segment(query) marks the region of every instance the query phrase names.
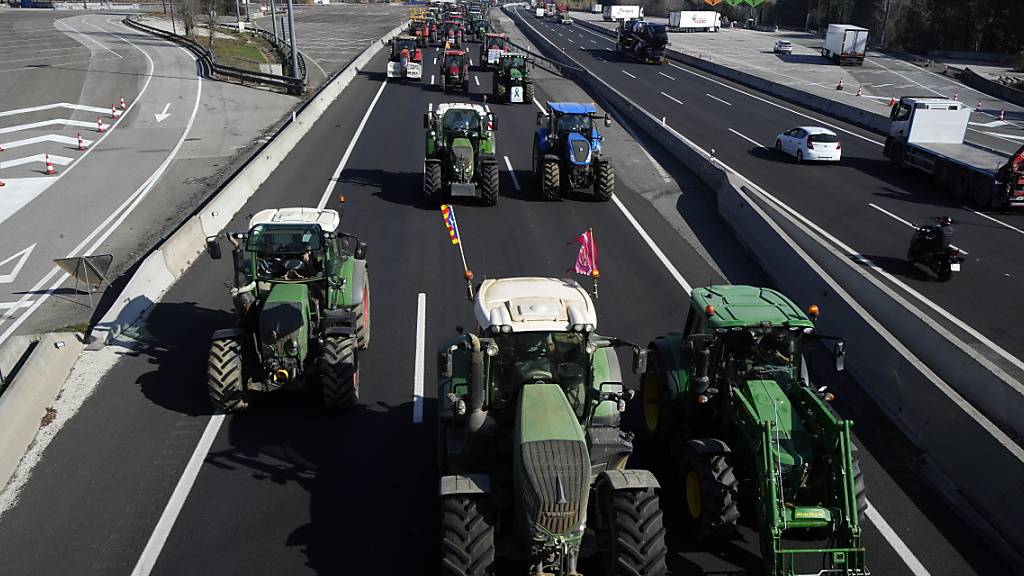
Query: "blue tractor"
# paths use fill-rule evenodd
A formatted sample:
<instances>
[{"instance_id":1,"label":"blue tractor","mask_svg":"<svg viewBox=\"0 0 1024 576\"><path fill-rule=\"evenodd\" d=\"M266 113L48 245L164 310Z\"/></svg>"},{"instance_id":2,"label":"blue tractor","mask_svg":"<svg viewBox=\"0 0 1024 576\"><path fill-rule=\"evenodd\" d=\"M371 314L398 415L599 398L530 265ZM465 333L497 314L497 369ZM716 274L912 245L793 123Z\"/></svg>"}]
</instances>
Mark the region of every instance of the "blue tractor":
<instances>
[{"instance_id":1,"label":"blue tractor","mask_svg":"<svg viewBox=\"0 0 1024 576\"><path fill-rule=\"evenodd\" d=\"M542 112L538 113L537 121L539 126L535 134L533 152L533 166L535 178L543 199L552 201L558 200L563 192L592 188L596 198L603 201L609 200L614 192L615 184L614 168L609 161L601 157L601 136L593 121L599 116L594 104L547 102L547 115ZM610 116L604 115L603 120L606 127L610 126Z\"/></svg>"}]
</instances>

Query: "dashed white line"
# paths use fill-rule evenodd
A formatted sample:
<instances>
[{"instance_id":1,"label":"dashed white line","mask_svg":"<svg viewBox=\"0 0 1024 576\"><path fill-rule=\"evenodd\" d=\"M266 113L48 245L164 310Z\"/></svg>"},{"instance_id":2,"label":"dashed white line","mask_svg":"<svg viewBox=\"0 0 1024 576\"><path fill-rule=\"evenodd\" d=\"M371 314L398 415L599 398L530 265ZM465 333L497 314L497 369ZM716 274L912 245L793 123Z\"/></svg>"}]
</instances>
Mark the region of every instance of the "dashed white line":
<instances>
[{"instance_id":1,"label":"dashed white line","mask_svg":"<svg viewBox=\"0 0 1024 576\"><path fill-rule=\"evenodd\" d=\"M682 105L684 104L683 102L668 94L664 92L661 92L662 95L678 104Z\"/></svg>"},{"instance_id":2,"label":"dashed white line","mask_svg":"<svg viewBox=\"0 0 1024 576\"><path fill-rule=\"evenodd\" d=\"M413 412L413 423L418 424L423 421L423 403L425 352L425 333L426 293L419 293L417 299L417 316L414 367Z\"/></svg>"},{"instance_id":3,"label":"dashed white line","mask_svg":"<svg viewBox=\"0 0 1024 576\"><path fill-rule=\"evenodd\" d=\"M565 38L571 43L576 43L570 38Z\"/></svg>"},{"instance_id":4,"label":"dashed white line","mask_svg":"<svg viewBox=\"0 0 1024 576\"><path fill-rule=\"evenodd\" d=\"M875 509L869 502L865 511L865 515L879 531L902 559L915 576L930 576L929 572L921 563L909 548L881 515Z\"/></svg>"},{"instance_id":5,"label":"dashed white line","mask_svg":"<svg viewBox=\"0 0 1024 576\"><path fill-rule=\"evenodd\" d=\"M432 74L430 78L429 84L434 84L435 78L434 74L433 76Z\"/></svg>"},{"instance_id":6,"label":"dashed white line","mask_svg":"<svg viewBox=\"0 0 1024 576\"><path fill-rule=\"evenodd\" d=\"M963 208L975 214L998 224L1008 229L1015 231L1019 233L1024 234L1024 230L1015 227L1000 220L983 213L979 212L968 207L964 206Z\"/></svg>"},{"instance_id":7,"label":"dashed white line","mask_svg":"<svg viewBox=\"0 0 1024 576\"><path fill-rule=\"evenodd\" d=\"M659 72L659 74L669 79L674 81L675 79L675 78L662 72Z\"/></svg>"},{"instance_id":8,"label":"dashed white line","mask_svg":"<svg viewBox=\"0 0 1024 576\"><path fill-rule=\"evenodd\" d=\"M741 133L731 128L727 129L734 134L761 148L765 148L765 146Z\"/></svg>"},{"instance_id":9,"label":"dashed white line","mask_svg":"<svg viewBox=\"0 0 1024 576\"><path fill-rule=\"evenodd\" d=\"M474 76L474 80L476 85L479 86L480 84L478 76Z\"/></svg>"},{"instance_id":10,"label":"dashed white line","mask_svg":"<svg viewBox=\"0 0 1024 576\"><path fill-rule=\"evenodd\" d=\"M632 78L636 79L636 76L624 70L622 70L622 73Z\"/></svg>"},{"instance_id":11,"label":"dashed white line","mask_svg":"<svg viewBox=\"0 0 1024 576\"><path fill-rule=\"evenodd\" d=\"M120 59L123 59L123 56L112 50L108 47L98 42L90 36L83 33L74 28L64 20L57 20L54 24L58 23L58 22L70 29L75 33L81 36L100 47L116 56ZM109 33L108 31L97 28L98 29L105 33Z\"/></svg>"},{"instance_id":12,"label":"dashed white line","mask_svg":"<svg viewBox=\"0 0 1024 576\"><path fill-rule=\"evenodd\" d=\"M687 295L692 291L692 287L681 274L677 269L630 212L619 199L616 195L612 195L612 200L659 260L684 291Z\"/></svg>"},{"instance_id":13,"label":"dashed white line","mask_svg":"<svg viewBox=\"0 0 1024 576\"><path fill-rule=\"evenodd\" d=\"M503 157L514 186L517 192L521 190L521 189L518 181L510 161L509 157L507 155Z\"/></svg>"},{"instance_id":14,"label":"dashed white line","mask_svg":"<svg viewBox=\"0 0 1024 576\"><path fill-rule=\"evenodd\" d=\"M728 102L709 93L706 93L706 97L707 96L728 106L732 106L732 104Z\"/></svg>"},{"instance_id":15,"label":"dashed white line","mask_svg":"<svg viewBox=\"0 0 1024 576\"><path fill-rule=\"evenodd\" d=\"M540 102L539 100L535 99L534 98L533 102L544 116L547 116L548 114L544 107Z\"/></svg>"}]
</instances>

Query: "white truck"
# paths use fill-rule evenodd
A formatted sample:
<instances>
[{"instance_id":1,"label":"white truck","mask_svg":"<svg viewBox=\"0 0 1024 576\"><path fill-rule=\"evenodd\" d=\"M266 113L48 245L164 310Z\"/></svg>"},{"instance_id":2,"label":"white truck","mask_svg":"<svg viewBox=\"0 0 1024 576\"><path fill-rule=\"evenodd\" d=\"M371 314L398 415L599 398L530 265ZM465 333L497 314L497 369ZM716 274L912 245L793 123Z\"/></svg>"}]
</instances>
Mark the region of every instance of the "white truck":
<instances>
[{"instance_id":1,"label":"white truck","mask_svg":"<svg viewBox=\"0 0 1024 576\"><path fill-rule=\"evenodd\" d=\"M539 19L544 18L545 14L545 8L541 7L537 7L536 9L535 7L535 17Z\"/></svg>"},{"instance_id":2,"label":"white truck","mask_svg":"<svg viewBox=\"0 0 1024 576\"><path fill-rule=\"evenodd\" d=\"M1024 145L1011 158L964 141L972 109L961 102L939 98L903 97L892 109L890 117L891 123L883 152L895 168L911 167L930 175L937 187L948 190L961 199L970 199L980 208L1024 207Z\"/></svg>"},{"instance_id":3,"label":"white truck","mask_svg":"<svg viewBox=\"0 0 1024 576\"><path fill-rule=\"evenodd\" d=\"M863 66L867 45L869 30L861 27L844 24L830 24L827 30L826 37L821 52L822 56L833 60L840 65L852 65Z\"/></svg>"},{"instance_id":4,"label":"white truck","mask_svg":"<svg viewBox=\"0 0 1024 576\"><path fill-rule=\"evenodd\" d=\"M603 8L602 4L592 4L591 7L590 12L596 14L602 13L603 12Z\"/></svg>"},{"instance_id":5,"label":"white truck","mask_svg":"<svg viewBox=\"0 0 1024 576\"><path fill-rule=\"evenodd\" d=\"M604 5L602 12L602 17L604 21L611 21L635 19L640 19L644 17L643 9L637 5Z\"/></svg>"},{"instance_id":6,"label":"white truck","mask_svg":"<svg viewBox=\"0 0 1024 576\"><path fill-rule=\"evenodd\" d=\"M669 13L669 29L673 31L688 32L718 32L721 26L721 14L714 11L674 11Z\"/></svg>"}]
</instances>

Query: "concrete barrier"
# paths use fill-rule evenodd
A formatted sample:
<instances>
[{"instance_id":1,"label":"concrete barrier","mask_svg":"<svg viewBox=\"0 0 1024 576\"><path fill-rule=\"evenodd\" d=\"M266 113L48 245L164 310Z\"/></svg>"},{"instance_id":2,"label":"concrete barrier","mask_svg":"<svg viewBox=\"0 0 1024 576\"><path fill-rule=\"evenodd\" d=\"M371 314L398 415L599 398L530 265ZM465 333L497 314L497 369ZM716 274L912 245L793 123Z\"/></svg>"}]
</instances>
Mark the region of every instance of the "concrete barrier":
<instances>
[{"instance_id":1,"label":"concrete barrier","mask_svg":"<svg viewBox=\"0 0 1024 576\"><path fill-rule=\"evenodd\" d=\"M127 327L137 322L188 268L203 251L206 237L220 233L262 184L288 155L322 115L384 44L407 28L408 21L393 29L365 50L306 102L304 106L226 182L215 195L209 199L165 240L147 255L102 318L90 331L90 346L102 346L112 341Z\"/></svg>"},{"instance_id":2,"label":"concrete barrier","mask_svg":"<svg viewBox=\"0 0 1024 576\"><path fill-rule=\"evenodd\" d=\"M1010 399L1012 392L978 353L954 346L924 314L916 313L901 298L794 217L775 206L763 191L590 72L575 75L605 107L618 110L703 180L715 192L719 211L778 287L800 304L818 303L824 312L818 324L823 332L840 335L848 341L847 367L884 413L925 453L934 482L961 511L963 517L1013 563L1024 563L1024 532L1017 529L1024 520L1024 450L954 387L985 388L992 405ZM533 43L564 61L572 58L545 40L528 22L513 16Z\"/></svg>"}]
</instances>

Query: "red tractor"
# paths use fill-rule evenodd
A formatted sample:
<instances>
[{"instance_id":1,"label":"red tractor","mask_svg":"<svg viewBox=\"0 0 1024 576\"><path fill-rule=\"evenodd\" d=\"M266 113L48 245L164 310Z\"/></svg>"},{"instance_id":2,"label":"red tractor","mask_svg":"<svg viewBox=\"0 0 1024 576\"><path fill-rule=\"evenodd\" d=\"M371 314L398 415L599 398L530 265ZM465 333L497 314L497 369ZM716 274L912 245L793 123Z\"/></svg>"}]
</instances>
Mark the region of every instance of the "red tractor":
<instances>
[{"instance_id":1,"label":"red tractor","mask_svg":"<svg viewBox=\"0 0 1024 576\"><path fill-rule=\"evenodd\" d=\"M388 78L398 78L403 80L407 78L418 80L422 78L422 51L417 45L417 39L412 36L399 36L392 40L391 52L386 73Z\"/></svg>"},{"instance_id":2,"label":"red tractor","mask_svg":"<svg viewBox=\"0 0 1024 576\"><path fill-rule=\"evenodd\" d=\"M468 95L469 89L468 75L469 69L468 58L463 50L446 50L441 61L440 82L442 92L446 93L450 90L456 90Z\"/></svg>"},{"instance_id":3,"label":"red tractor","mask_svg":"<svg viewBox=\"0 0 1024 576\"><path fill-rule=\"evenodd\" d=\"M463 24L461 20L447 20L445 23L445 48L461 49L463 41L464 33Z\"/></svg>"}]
</instances>

